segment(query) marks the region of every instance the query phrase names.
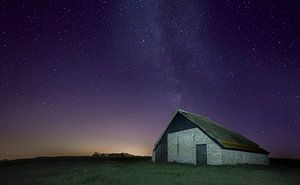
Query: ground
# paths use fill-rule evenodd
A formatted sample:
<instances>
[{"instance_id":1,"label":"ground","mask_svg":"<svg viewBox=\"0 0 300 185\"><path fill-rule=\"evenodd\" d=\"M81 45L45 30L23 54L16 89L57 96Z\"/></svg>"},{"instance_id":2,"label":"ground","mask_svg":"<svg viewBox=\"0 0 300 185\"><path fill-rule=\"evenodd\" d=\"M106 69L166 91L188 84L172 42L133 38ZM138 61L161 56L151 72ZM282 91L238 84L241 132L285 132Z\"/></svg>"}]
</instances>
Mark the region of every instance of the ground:
<instances>
[{"instance_id":1,"label":"ground","mask_svg":"<svg viewBox=\"0 0 300 185\"><path fill-rule=\"evenodd\" d=\"M259 166L247 165L225 166L197 166L180 164L160 163L160 164L149 161L87 161L69 160L71 161L34 162L4 165L0 166L0 184L7 185L77 185L81 184L90 185L175 185L194 185L198 184L205 185L207 184L220 185L293 185L300 184L300 166L283 165Z\"/></svg>"}]
</instances>

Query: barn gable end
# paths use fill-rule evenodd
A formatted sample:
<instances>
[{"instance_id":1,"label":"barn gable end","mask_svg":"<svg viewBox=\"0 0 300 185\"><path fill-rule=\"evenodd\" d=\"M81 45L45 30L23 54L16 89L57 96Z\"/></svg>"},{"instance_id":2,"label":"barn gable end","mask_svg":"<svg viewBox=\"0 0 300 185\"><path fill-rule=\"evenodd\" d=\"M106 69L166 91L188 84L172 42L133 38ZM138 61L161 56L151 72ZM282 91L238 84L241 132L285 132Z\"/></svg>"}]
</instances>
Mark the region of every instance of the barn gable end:
<instances>
[{"instance_id":1,"label":"barn gable end","mask_svg":"<svg viewBox=\"0 0 300 185\"><path fill-rule=\"evenodd\" d=\"M179 114L176 113L171 121L165 130L156 142L153 154L155 161L160 162L167 162L168 160L168 134L176 132L193 128L196 128L196 125L195 125L185 118L183 115Z\"/></svg>"}]
</instances>

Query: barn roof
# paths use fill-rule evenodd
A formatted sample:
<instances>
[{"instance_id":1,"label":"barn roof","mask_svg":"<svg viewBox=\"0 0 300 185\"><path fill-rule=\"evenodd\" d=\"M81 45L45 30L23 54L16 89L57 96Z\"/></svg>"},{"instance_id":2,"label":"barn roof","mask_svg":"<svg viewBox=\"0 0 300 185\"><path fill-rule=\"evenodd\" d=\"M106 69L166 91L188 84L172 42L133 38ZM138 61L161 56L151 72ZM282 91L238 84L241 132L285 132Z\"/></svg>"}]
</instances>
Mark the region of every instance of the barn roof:
<instances>
[{"instance_id":1,"label":"barn roof","mask_svg":"<svg viewBox=\"0 0 300 185\"><path fill-rule=\"evenodd\" d=\"M230 130L229 130L214 122L205 117L185 111L181 110L177 110L177 114L179 113L193 123L209 137L214 141L221 147L227 149L239 150L252 152L261 153L265 153L265 154L269 153L269 152L263 149L257 144L243 136Z\"/></svg>"}]
</instances>

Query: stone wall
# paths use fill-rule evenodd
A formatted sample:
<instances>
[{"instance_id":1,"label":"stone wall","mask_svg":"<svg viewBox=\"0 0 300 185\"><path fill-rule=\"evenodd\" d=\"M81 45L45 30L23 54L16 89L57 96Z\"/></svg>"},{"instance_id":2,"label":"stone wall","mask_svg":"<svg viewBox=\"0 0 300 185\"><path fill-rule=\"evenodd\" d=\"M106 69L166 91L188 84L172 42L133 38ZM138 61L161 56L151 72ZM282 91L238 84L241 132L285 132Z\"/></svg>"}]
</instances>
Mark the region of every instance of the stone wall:
<instances>
[{"instance_id":1,"label":"stone wall","mask_svg":"<svg viewBox=\"0 0 300 185\"><path fill-rule=\"evenodd\" d=\"M223 164L256 164L267 165L269 164L269 160L268 155L264 154L255 153L240 151L224 149L222 149L222 158Z\"/></svg>"},{"instance_id":2,"label":"stone wall","mask_svg":"<svg viewBox=\"0 0 300 185\"><path fill-rule=\"evenodd\" d=\"M218 165L222 164L222 160L221 153L222 149L215 143L205 134L199 129L197 128L192 128L194 129L189 129L173 133L169 133L168 136L168 161L171 162L175 162L195 164L196 166L196 144L207 144L207 164L212 165Z\"/></svg>"}]
</instances>

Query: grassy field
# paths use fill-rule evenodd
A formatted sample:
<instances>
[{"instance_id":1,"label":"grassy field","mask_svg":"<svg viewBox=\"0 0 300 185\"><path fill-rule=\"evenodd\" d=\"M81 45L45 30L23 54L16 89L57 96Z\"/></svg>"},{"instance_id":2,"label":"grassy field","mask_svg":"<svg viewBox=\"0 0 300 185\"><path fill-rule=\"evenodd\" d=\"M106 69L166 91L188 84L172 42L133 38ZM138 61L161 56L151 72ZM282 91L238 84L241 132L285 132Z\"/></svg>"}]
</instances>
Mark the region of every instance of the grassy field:
<instances>
[{"instance_id":1,"label":"grassy field","mask_svg":"<svg viewBox=\"0 0 300 185\"><path fill-rule=\"evenodd\" d=\"M77 185L81 184L88 185L178 185L204 185L208 184L219 185L294 185L300 184L300 167L280 165L262 166L241 165L233 166L196 166L180 164L155 164L149 161L81 161L75 160L44 162L31 162L16 164L0 165L0 185Z\"/></svg>"}]
</instances>

